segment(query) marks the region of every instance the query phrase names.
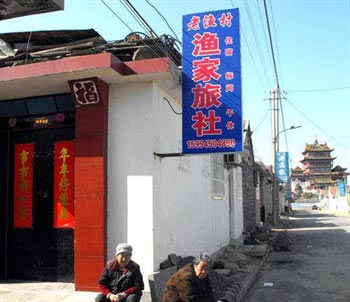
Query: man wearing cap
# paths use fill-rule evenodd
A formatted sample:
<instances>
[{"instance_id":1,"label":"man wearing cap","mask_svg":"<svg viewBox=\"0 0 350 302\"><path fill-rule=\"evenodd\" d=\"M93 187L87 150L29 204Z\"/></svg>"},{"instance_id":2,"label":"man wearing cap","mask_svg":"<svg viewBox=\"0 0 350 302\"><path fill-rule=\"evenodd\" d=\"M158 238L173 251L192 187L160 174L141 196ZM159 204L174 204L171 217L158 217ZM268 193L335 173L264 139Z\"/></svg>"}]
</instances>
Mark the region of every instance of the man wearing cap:
<instances>
[{"instance_id":1,"label":"man wearing cap","mask_svg":"<svg viewBox=\"0 0 350 302\"><path fill-rule=\"evenodd\" d=\"M142 291L144 288L143 278L138 264L131 260L132 253L132 249L131 245L124 243L119 243L116 248L116 256L113 260L108 261L98 281L99 288L102 293L97 296L95 300L97 302L112 301L120 302L118 301L127 302L139 302L142 295Z\"/></svg>"},{"instance_id":2,"label":"man wearing cap","mask_svg":"<svg viewBox=\"0 0 350 302\"><path fill-rule=\"evenodd\" d=\"M212 260L210 256L206 253L201 253L198 257L193 260L193 262L186 265L172 275L167 283L164 291L163 302L217 302L213 295L212 289L208 275Z\"/></svg>"}]
</instances>

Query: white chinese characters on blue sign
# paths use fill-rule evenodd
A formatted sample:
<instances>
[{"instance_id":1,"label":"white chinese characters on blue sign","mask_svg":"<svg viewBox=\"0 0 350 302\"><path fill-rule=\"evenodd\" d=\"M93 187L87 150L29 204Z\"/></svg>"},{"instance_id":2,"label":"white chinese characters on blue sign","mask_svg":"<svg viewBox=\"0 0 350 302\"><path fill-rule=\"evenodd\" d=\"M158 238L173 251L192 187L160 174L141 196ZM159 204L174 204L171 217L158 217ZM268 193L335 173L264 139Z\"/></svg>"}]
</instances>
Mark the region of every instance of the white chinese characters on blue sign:
<instances>
[{"instance_id":1,"label":"white chinese characters on blue sign","mask_svg":"<svg viewBox=\"0 0 350 302\"><path fill-rule=\"evenodd\" d=\"M240 42L239 29L239 14L238 9L225 10L194 14L183 16L183 85L182 89L183 99L183 154L200 153L227 152L242 151L242 115L241 82Z\"/></svg>"},{"instance_id":2,"label":"white chinese characters on blue sign","mask_svg":"<svg viewBox=\"0 0 350 302\"><path fill-rule=\"evenodd\" d=\"M288 182L289 174L289 153L287 152L277 152L276 157L276 176L279 183L286 183Z\"/></svg>"}]
</instances>

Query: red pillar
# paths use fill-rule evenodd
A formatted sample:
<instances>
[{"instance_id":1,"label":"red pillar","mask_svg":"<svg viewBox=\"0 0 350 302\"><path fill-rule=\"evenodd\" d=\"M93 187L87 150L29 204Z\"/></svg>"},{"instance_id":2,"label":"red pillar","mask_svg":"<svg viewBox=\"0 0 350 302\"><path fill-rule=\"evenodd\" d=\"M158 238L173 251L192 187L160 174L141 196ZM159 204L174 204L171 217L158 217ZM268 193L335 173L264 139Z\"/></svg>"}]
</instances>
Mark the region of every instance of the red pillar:
<instances>
[{"instance_id":1,"label":"red pillar","mask_svg":"<svg viewBox=\"0 0 350 302\"><path fill-rule=\"evenodd\" d=\"M97 280L102 270L106 260L106 203L107 181L107 140L108 118L108 100L109 88L108 84L97 78L83 79L69 82L72 93L76 101L76 134L75 151L76 155L75 160L75 241L74 250L75 272L75 289L83 291L93 291L97 290Z\"/></svg>"}]
</instances>

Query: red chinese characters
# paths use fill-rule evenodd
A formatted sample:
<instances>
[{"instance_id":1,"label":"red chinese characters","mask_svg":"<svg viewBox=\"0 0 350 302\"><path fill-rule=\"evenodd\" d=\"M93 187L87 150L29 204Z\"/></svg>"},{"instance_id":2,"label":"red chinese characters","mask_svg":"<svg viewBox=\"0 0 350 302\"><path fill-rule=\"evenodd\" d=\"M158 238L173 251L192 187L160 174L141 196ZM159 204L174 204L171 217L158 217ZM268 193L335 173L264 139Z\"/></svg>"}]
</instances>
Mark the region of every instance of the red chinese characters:
<instances>
[{"instance_id":1,"label":"red chinese characters","mask_svg":"<svg viewBox=\"0 0 350 302\"><path fill-rule=\"evenodd\" d=\"M54 228L74 228L74 196L73 192L74 186L74 141L67 141L65 142L56 142L55 145L54 179Z\"/></svg>"},{"instance_id":2,"label":"red chinese characters","mask_svg":"<svg viewBox=\"0 0 350 302\"><path fill-rule=\"evenodd\" d=\"M213 106L217 107L218 108L222 103L218 100L221 96L221 85L213 85L209 83L207 83L203 88L202 84L197 84L195 88L191 89L194 94L194 100L192 106L192 108L196 109L199 108L199 109L204 108L208 109Z\"/></svg>"},{"instance_id":3,"label":"red chinese characters","mask_svg":"<svg viewBox=\"0 0 350 302\"><path fill-rule=\"evenodd\" d=\"M232 23L231 22L233 17L231 13L229 11L226 15L224 12L220 18L219 17L220 25L223 27L228 26L226 27L231 27L232 25Z\"/></svg>"},{"instance_id":4,"label":"red chinese characters","mask_svg":"<svg viewBox=\"0 0 350 302\"><path fill-rule=\"evenodd\" d=\"M27 144L17 144L15 147L15 161L14 184L14 228L32 228L32 214L33 188L32 190L33 182L33 150L34 146L31 142Z\"/></svg>"},{"instance_id":5,"label":"red chinese characters","mask_svg":"<svg viewBox=\"0 0 350 302\"><path fill-rule=\"evenodd\" d=\"M219 69L220 65L220 59L212 59L208 57L206 57L200 60L194 60L193 63L193 76L192 78L194 82L198 82L200 81L207 82L211 80L212 79L217 80L222 76L216 71Z\"/></svg>"},{"instance_id":6,"label":"red chinese characters","mask_svg":"<svg viewBox=\"0 0 350 302\"><path fill-rule=\"evenodd\" d=\"M200 59L192 61L192 79L195 85L191 90L193 97L191 108L195 109L192 115L192 128L196 133L197 137L208 135L217 135L223 133L219 126L222 120L222 116L217 111L222 105L221 97L223 93L234 93L234 72L231 70L225 72L224 77L224 81L218 81L223 76L220 72L221 64L221 58L216 56L222 55L222 51L220 47L220 38L216 32L205 31L194 34L192 42L193 46L192 57L203 57ZM230 12L215 17L213 14L207 14L202 17L196 16L192 16L191 20L187 25L188 31L194 30L199 32L202 28L204 29L220 27L231 27L232 16ZM226 57L235 55L232 47L226 47L223 51ZM234 129L234 123L230 120L220 127L225 127L227 131ZM233 45L233 40L232 36L225 36L223 40L224 45ZM226 118L231 119L234 113L231 108L230 114L226 114ZM198 109L206 109L209 111L200 110Z\"/></svg>"},{"instance_id":7,"label":"red chinese characters","mask_svg":"<svg viewBox=\"0 0 350 302\"><path fill-rule=\"evenodd\" d=\"M220 122L221 121L221 117L217 117L214 110L209 110L208 115L209 116L205 116L202 111L198 111L197 110L196 115L192 116L192 120L195 122L192 126L192 127L196 132L197 136L202 137L200 136L207 135L218 135L222 133L222 130L216 128L216 123Z\"/></svg>"},{"instance_id":8,"label":"red chinese characters","mask_svg":"<svg viewBox=\"0 0 350 302\"><path fill-rule=\"evenodd\" d=\"M192 43L196 46L195 47L192 53L193 56L212 55L216 55L221 53L221 51L219 48L219 40L216 33L210 33L206 32L202 35L198 34L194 35L194 39Z\"/></svg>"}]
</instances>

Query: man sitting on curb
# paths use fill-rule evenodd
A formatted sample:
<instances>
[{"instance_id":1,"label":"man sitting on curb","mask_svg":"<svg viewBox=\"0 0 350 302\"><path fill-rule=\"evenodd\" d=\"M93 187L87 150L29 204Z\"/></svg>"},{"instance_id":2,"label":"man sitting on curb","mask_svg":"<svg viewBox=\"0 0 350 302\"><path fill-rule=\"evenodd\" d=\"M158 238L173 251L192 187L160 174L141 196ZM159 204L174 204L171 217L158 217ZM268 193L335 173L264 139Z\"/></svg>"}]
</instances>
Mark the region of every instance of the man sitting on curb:
<instances>
[{"instance_id":1,"label":"man sitting on curb","mask_svg":"<svg viewBox=\"0 0 350 302\"><path fill-rule=\"evenodd\" d=\"M210 256L204 253L201 253L198 258L194 259L193 262L188 264L173 274L166 284L165 293L163 299L164 302L216 302L215 298L213 297L211 284L210 284L208 276L209 269L211 265L211 260Z\"/></svg>"},{"instance_id":2,"label":"man sitting on curb","mask_svg":"<svg viewBox=\"0 0 350 302\"><path fill-rule=\"evenodd\" d=\"M116 258L108 261L98 281L98 285L101 292L95 299L96 302L114 301L115 302L139 302L142 295L142 291L144 288L143 278L138 264L131 260L132 252L132 247L125 243L117 244L116 251Z\"/></svg>"}]
</instances>

